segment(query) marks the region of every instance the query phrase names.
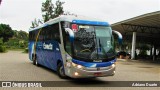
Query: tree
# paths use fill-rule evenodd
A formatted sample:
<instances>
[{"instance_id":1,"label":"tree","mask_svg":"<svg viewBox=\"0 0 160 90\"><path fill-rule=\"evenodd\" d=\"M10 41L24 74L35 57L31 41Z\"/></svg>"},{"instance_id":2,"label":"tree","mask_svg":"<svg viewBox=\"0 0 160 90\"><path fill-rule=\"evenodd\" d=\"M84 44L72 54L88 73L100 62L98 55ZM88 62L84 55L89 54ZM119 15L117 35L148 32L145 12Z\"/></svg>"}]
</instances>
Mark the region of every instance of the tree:
<instances>
[{"instance_id":1,"label":"tree","mask_svg":"<svg viewBox=\"0 0 160 90\"><path fill-rule=\"evenodd\" d=\"M62 2L58 0L57 2L56 0L56 6L54 12L54 14L52 18L55 18L64 13L63 8L63 6L61 6L65 3L63 2Z\"/></svg>"},{"instance_id":2,"label":"tree","mask_svg":"<svg viewBox=\"0 0 160 90\"><path fill-rule=\"evenodd\" d=\"M43 21L39 19L37 21L36 17L33 22L32 20L32 26L29 28L33 28L37 27L41 24L43 24Z\"/></svg>"},{"instance_id":3,"label":"tree","mask_svg":"<svg viewBox=\"0 0 160 90\"><path fill-rule=\"evenodd\" d=\"M43 20L37 19L39 20L35 19L36 20L32 21L32 26L29 28L34 28L39 26L41 24L45 22L51 20L49 19L53 19L64 13L63 6L64 2L62 2L59 0L56 1L55 6L52 2L52 0L46 0L46 1L42 3L42 9L41 7Z\"/></svg>"},{"instance_id":4,"label":"tree","mask_svg":"<svg viewBox=\"0 0 160 90\"><path fill-rule=\"evenodd\" d=\"M136 48L140 50L139 55L138 56L143 58L143 59L147 58L147 50L150 50L150 48L148 44L137 43L137 44Z\"/></svg>"},{"instance_id":5,"label":"tree","mask_svg":"<svg viewBox=\"0 0 160 90\"><path fill-rule=\"evenodd\" d=\"M52 2L52 0L46 0L46 2L42 3L42 9L41 7L42 11L42 15L44 22L45 22L51 19L55 18L64 13L63 8L63 6L64 2L62 2L59 0L56 1L55 6Z\"/></svg>"},{"instance_id":6,"label":"tree","mask_svg":"<svg viewBox=\"0 0 160 90\"><path fill-rule=\"evenodd\" d=\"M14 49L17 48L26 48L28 45L28 33L24 31L20 30L21 31L13 30L14 32L14 34L12 38L10 38L8 42L4 43L4 45L8 48Z\"/></svg>"},{"instance_id":7,"label":"tree","mask_svg":"<svg viewBox=\"0 0 160 90\"><path fill-rule=\"evenodd\" d=\"M42 9L41 7L42 12L42 16L44 21L45 22L52 18L54 14L53 15L54 11L54 3L53 5L52 0L45 0L47 1L42 3Z\"/></svg>"},{"instance_id":8,"label":"tree","mask_svg":"<svg viewBox=\"0 0 160 90\"><path fill-rule=\"evenodd\" d=\"M28 33L24 31L20 30L19 32L18 30L18 34L17 38L21 39L22 40L28 40Z\"/></svg>"},{"instance_id":9,"label":"tree","mask_svg":"<svg viewBox=\"0 0 160 90\"><path fill-rule=\"evenodd\" d=\"M8 41L10 37L11 38L14 34L14 33L10 26L5 24L0 24L0 38L3 38L3 43Z\"/></svg>"}]
</instances>

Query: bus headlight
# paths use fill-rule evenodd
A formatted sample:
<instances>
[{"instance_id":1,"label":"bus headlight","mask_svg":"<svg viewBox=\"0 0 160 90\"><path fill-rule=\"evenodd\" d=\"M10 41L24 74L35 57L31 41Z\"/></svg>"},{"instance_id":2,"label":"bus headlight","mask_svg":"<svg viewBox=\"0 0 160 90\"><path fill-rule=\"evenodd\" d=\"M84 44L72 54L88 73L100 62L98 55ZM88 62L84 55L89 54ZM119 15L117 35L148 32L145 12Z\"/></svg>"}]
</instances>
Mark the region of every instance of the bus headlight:
<instances>
[{"instance_id":1,"label":"bus headlight","mask_svg":"<svg viewBox=\"0 0 160 90\"><path fill-rule=\"evenodd\" d=\"M77 65L78 70L79 69L82 69L84 67L81 65Z\"/></svg>"},{"instance_id":2,"label":"bus headlight","mask_svg":"<svg viewBox=\"0 0 160 90\"><path fill-rule=\"evenodd\" d=\"M72 66L76 67L77 64L76 64L72 62Z\"/></svg>"},{"instance_id":3,"label":"bus headlight","mask_svg":"<svg viewBox=\"0 0 160 90\"><path fill-rule=\"evenodd\" d=\"M84 67L81 65L76 64L72 62L72 66L73 66L79 69L83 69Z\"/></svg>"},{"instance_id":4,"label":"bus headlight","mask_svg":"<svg viewBox=\"0 0 160 90\"><path fill-rule=\"evenodd\" d=\"M113 68L117 65L114 64L112 64L112 68Z\"/></svg>"},{"instance_id":5,"label":"bus headlight","mask_svg":"<svg viewBox=\"0 0 160 90\"><path fill-rule=\"evenodd\" d=\"M66 66L69 67L71 67L71 63L70 62L66 62Z\"/></svg>"}]
</instances>

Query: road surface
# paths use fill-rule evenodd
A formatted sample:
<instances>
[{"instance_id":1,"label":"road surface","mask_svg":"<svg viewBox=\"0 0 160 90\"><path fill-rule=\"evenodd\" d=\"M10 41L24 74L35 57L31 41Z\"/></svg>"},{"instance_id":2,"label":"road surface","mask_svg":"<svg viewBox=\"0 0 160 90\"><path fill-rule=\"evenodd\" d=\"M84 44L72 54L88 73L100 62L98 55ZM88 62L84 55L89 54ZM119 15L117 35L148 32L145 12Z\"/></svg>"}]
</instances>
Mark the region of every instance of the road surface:
<instances>
[{"instance_id":1,"label":"road surface","mask_svg":"<svg viewBox=\"0 0 160 90\"><path fill-rule=\"evenodd\" d=\"M160 81L160 65L158 64L142 62L132 61L126 61L118 60L117 63L116 72L115 76L106 77L102 77L86 79L73 79L69 78L65 79L60 79L56 73L56 72L41 66L41 67L34 66L30 60L28 58L28 54L24 53L21 52L23 51L10 51L6 53L0 53L0 81L54 81L59 83L61 82L62 87L52 87L32 88L0 88L0 90L2 89L6 90L11 89L27 89L27 90L31 89L35 90L36 89L42 90L47 89L62 90L107 90L115 90L119 89L126 90L151 90L156 90L160 89L159 87L113 87L116 86L113 84L121 83L119 84L128 83L122 81ZM84 81L87 83L81 83L78 81ZM72 87L67 87L67 85L72 85L70 86ZM106 87L108 86L113 86L111 87ZM65 84L67 84L66 85L62 85ZM114 81L116 82L111 82ZM121 81L123 82L118 82Z\"/></svg>"}]
</instances>

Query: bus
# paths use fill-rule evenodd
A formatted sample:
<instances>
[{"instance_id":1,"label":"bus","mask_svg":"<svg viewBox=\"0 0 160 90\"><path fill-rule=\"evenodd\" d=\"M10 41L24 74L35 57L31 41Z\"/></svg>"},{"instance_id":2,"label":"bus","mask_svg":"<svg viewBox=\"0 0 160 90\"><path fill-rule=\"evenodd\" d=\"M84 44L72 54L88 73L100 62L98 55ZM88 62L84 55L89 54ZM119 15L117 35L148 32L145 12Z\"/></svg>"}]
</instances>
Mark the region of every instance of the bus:
<instances>
[{"instance_id":1,"label":"bus","mask_svg":"<svg viewBox=\"0 0 160 90\"><path fill-rule=\"evenodd\" d=\"M58 76L61 78L71 77L72 78L78 78L97 77L112 76L115 74L116 62L116 55L115 50L114 39L113 34L117 35L120 43L122 42L122 35L118 32L114 30L111 29L110 25L106 22L101 20L89 18L82 16L66 15L62 15L54 19L48 21L42 25L31 30L29 30L29 59L34 62L32 63L37 66L41 65L46 67L52 70L57 72Z\"/></svg>"}]
</instances>

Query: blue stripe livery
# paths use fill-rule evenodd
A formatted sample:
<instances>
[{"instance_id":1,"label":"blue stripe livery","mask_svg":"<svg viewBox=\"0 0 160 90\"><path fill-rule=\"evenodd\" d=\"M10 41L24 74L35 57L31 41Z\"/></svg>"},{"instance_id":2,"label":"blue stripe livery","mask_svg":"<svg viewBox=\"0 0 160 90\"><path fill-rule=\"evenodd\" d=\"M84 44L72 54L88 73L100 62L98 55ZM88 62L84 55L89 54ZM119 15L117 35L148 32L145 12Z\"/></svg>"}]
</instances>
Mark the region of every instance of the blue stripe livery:
<instances>
[{"instance_id":1,"label":"blue stripe livery","mask_svg":"<svg viewBox=\"0 0 160 90\"><path fill-rule=\"evenodd\" d=\"M94 25L98 25L105 26L109 26L109 23L105 22L98 21L94 21L82 20L73 20L72 22L77 24L81 24Z\"/></svg>"}]
</instances>

